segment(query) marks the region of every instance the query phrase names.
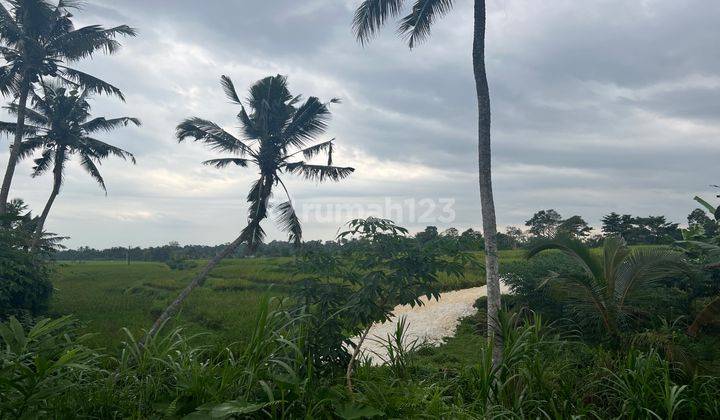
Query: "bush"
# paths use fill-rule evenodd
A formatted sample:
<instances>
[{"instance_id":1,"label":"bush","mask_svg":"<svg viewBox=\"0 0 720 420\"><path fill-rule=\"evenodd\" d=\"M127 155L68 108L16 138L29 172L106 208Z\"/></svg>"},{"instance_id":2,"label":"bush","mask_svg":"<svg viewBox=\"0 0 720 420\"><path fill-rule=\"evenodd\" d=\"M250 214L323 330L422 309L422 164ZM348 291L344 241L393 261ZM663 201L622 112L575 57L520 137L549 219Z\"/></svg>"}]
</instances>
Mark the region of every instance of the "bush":
<instances>
[{"instance_id":1,"label":"bush","mask_svg":"<svg viewBox=\"0 0 720 420\"><path fill-rule=\"evenodd\" d=\"M0 319L5 319L12 315L21 316L38 314L46 310L52 291L52 286L49 276L49 270L45 262L27 251L20 248L10 235L0 232Z\"/></svg>"},{"instance_id":2,"label":"bush","mask_svg":"<svg viewBox=\"0 0 720 420\"><path fill-rule=\"evenodd\" d=\"M566 303L553 294L551 288L540 287L541 283L546 279L551 272L566 273L580 273L581 269L571 258L559 252L548 252L528 260L518 260L504 264L501 268L501 274L505 283L511 287L513 294L505 299L505 305L511 308L525 307L543 314L546 319L555 320L569 316L569 309Z\"/></svg>"},{"instance_id":3,"label":"bush","mask_svg":"<svg viewBox=\"0 0 720 420\"><path fill-rule=\"evenodd\" d=\"M168 260L166 264L170 269L175 270L186 270L191 269L197 267L197 262L190 260L186 258L175 255Z\"/></svg>"},{"instance_id":4,"label":"bush","mask_svg":"<svg viewBox=\"0 0 720 420\"><path fill-rule=\"evenodd\" d=\"M283 302L264 299L249 343L243 347L232 345L221 349L201 344L203 337L186 337L179 328L160 335L140 346L129 330L122 352L113 356L88 349L75 321L68 317L41 321L26 327L14 319L0 324L0 418L355 418L616 418L719 418L720 379L716 376L684 375L674 369L655 345L643 350L630 347L612 351L577 341L576 336L543 321L539 316L523 317L502 315L501 322L506 351L500 368L492 368L490 346L471 328L461 328L459 338L465 347L472 346L463 363L452 363L442 348L423 348L423 354L408 354L401 344L402 326L387 343L393 350L386 366L359 365L355 392L348 394L341 374L313 375L313 356L302 351L313 324L305 313L283 310Z\"/></svg>"},{"instance_id":5,"label":"bush","mask_svg":"<svg viewBox=\"0 0 720 420\"><path fill-rule=\"evenodd\" d=\"M26 328L16 318L11 317L7 323L0 323L0 394L0 418L69 418L80 400L71 401L71 397L89 378L83 378L84 373L98 371L98 355L82 345L87 336L78 336L76 322L71 317L64 317L53 320L47 319L39 320L35 325Z\"/></svg>"}]
</instances>

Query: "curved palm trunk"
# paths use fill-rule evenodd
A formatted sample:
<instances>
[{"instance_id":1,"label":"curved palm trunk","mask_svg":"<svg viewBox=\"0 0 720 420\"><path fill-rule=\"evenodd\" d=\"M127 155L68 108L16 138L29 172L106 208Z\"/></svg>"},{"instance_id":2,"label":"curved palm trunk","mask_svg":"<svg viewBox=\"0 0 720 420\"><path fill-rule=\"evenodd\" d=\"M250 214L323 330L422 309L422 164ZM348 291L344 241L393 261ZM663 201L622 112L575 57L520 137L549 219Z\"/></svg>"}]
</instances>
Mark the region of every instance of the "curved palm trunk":
<instances>
[{"instance_id":1,"label":"curved palm trunk","mask_svg":"<svg viewBox=\"0 0 720 420\"><path fill-rule=\"evenodd\" d=\"M59 194L62 182L62 168L63 162L62 152L57 152L55 159L55 166L53 171L54 179L53 188L46 204L36 226L32 241L31 252L36 252L40 244L45 223L51 208L58 194Z\"/></svg>"},{"instance_id":2,"label":"curved palm trunk","mask_svg":"<svg viewBox=\"0 0 720 420\"><path fill-rule=\"evenodd\" d=\"M0 216L6 215L10 188L16 165L19 157L20 147L24 133L25 113L30 86L24 77L21 89L18 103L17 122L16 130L13 143L10 149L10 154L0 193Z\"/></svg>"},{"instance_id":3,"label":"curved palm trunk","mask_svg":"<svg viewBox=\"0 0 720 420\"><path fill-rule=\"evenodd\" d=\"M496 218L492 188L491 167L491 116L489 92L485 64L485 47L486 7L485 0L475 0L474 7L473 65L478 105L478 151L479 173L479 186L481 198L481 207L485 247L487 298L487 312L488 336L493 342L493 365L496 369L500 364L502 357L502 339L500 332L498 315L501 303L496 233Z\"/></svg>"},{"instance_id":4,"label":"curved palm trunk","mask_svg":"<svg viewBox=\"0 0 720 420\"><path fill-rule=\"evenodd\" d=\"M206 266L201 272L196 275L193 279L172 303L165 309L152 326L141 343L144 343L147 339L155 336L166 321L175 314L184 301L195 288L202 285L211 271L215 268L220 261L233 253L244 240L243 236L239 236L222 251L215 256Z\"/></svg>"},{"instance_id":5,"label":"curved palm trunk","mask_svg":"<svg viewBox=\"0 0 720 420\"><path fill-rule=\"evenodd\" d=\"M257 196L250 195L249 200L251 204L249 222L248 226L244 229L238 237L221 252L216 255L207 265L188 285L180 294L163 312L150 329L140 344L144 343L147 339L155 336L166 321L175 314L181 305L191 292L195 288L203 284L209 274L216 265L222 260L234 252L242 242L247 242L249 250L252 252L258 244L256 232L260 226L260 222L267 216L267 205L270 196L272 184L266 177L262 177L258 182L257 187Z\"/></svg>"}]
</instances>

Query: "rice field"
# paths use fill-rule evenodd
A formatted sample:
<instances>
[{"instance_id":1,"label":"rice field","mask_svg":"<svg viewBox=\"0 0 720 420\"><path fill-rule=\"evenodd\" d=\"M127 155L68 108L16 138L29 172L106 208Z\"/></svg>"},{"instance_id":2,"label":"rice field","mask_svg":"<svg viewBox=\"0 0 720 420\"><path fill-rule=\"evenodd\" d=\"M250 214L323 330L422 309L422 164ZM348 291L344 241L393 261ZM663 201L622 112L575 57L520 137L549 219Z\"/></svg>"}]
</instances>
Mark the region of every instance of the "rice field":
<instances>
[{"instance_id":1,"label":"rice field","mask_svg":"<svg viewBox=\"0 0 720 420\"><path fill-rule=\"evenodd\" d=\"M55 291L50 310L51 315L74 314L84 325L86 330L96 333L92 344L113 348L119 345L125 337L122 327L126 327L134 334L142 334L142 330L149 327L160 312L179 292L203 266L204 261L198 261L197 268L186 270L171 270L165 263L149 262L133 262L129 265L118 261L93 261L89 262L57 262L54 278ZM296 281L286 266L292 258L226 259L213 271L205 284L193 292L174 322L182 325L190 331L210 333L209 339L221 343L243 341L253 322L259 298L266 293L276 296L288 296L292 284ZM484 285L484 278L480 268L468 267L464 278L441 278L443 290L454 290ZM523 259L523 252L519 251L501 251L501 263Z\"/></svg>"}]
</instances>

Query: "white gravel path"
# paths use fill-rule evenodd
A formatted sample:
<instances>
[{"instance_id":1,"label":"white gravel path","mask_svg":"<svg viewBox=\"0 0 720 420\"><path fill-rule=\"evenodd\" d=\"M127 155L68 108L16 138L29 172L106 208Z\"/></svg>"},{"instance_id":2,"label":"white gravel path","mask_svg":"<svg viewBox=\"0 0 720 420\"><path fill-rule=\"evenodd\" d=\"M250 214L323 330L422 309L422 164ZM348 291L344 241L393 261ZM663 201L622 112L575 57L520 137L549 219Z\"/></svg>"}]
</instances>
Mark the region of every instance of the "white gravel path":
<instances>
[{"instance_id":1,"label":"white gravel path","mask_svg":"<svg viewBox=\"0 0 720 420\"><path fill-rule=\"evenodd\" d=\"M487 295L486 286L482 286L442 293L439 300L433 299L429 301L425 296L421 298L424 304L413 308L408 305L395 307L393 312L395 316L391 320L384 323L373 325L363 346L362 357L370 357L374 363L382 363L381 356L385 356L384 346L378 340L386 340L388 335L394 333L399 319L405 316L407 324L407 332L406 343L416 340L418 344L425 343L436 346L442 344L445 338L454 335L461 318L475 314L477 309L472 306L478 298ZM509 289L506 285L501 283L501 294L509 294Z\"/></svg>"}]
</instances>

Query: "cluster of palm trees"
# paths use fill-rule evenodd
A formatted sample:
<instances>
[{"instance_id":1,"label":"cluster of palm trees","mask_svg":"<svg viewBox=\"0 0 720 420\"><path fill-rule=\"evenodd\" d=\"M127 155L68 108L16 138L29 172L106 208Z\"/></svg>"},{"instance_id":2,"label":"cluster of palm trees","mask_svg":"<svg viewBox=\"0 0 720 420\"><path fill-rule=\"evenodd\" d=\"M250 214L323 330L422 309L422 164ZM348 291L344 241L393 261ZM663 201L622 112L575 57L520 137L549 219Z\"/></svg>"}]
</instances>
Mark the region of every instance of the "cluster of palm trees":
<instances>
[{"instance_id":1,"label":"cluster of palm trees","mask_svg":"<svg viewBox=\"0 0 720 420\"><path fill-rule=\"evenodd\" d=\"M70 11L78 5L74 0L59 0L55 5L46 0L0 0L0 50L5 62L0 68L0 93L13 96L15 100L8 108L15 121L2 123L0 129L13 137L7 167L0 191L0 219L6 214L10 189L17 162L39 151L32 175L53 171L53 189L38 223L35 238L41 236L44 223L62 184L65 165L72 155L77 155L83 168L105 189L104 181L97 168L97 162L111 155L134 161L133 154L91 137L100 131L108 131L127 124L140 124L138 119L127 117L108 119L101 117L91 118L88 96L95 93L113 95L125 100L118 88L96 77L75 69L71 65L98 52L113 54L120 46L117 36L136 36L135 30L125 25L109 28L93 25L75 29ZM250 205L247 226L227 248L212 260L165 311L150 331L151 336L174 313L193 288L202 283L209 272L221 259L229 255L243 242L252 250L265 236L260 222L268 217L269 203L273 190L279 186L288 200L277 206L278 222L293 242L300 243L302 232L298 217L281 176L294 173L312 181L339 180L352 173L353 168L332 166L333 140L308 145L324 132L329 114L328 105L338 100L323 102L313 96L306 100L290 95L285 77L277 76L262 79L251 87L246 109L229 78L222 76L222 86L229 99L241 108L237 116L241 124L243 140L235 137L213 122L198 118L189 118L177 126L178 141L190 138L233 156L204 162L220 168L230 165L256 167L260 176L252 186L247 198ZM498 323L500 299L495 217L491 178L490 139L490 103L484 58L486 15L485 0L474 0L473 66L478 103L478 160L488 292L488 330L495 344L494 363L499 365L501 350ZM359 42L365 45L390 18L399 18L398 30L411 49L429 36L433 22L453 8L453 0L415 0L403 17L406 0L362 0L354 16L353 29ZM312 164L306 161L320 153L327 153L327 165Z\"/></svg>"},{"instance_id":2,"label":"cluster of palm trees","mask_svg":"<svg viewBox=\"0 0 720 420\"><path fill-rule=\"evenodd\" d=\"M124 101L122 93L117 87L96 77L69 66L98 52L113 54L120 46L117 36L135 36L137 31L125 25L110 28L94 25L75 28L71 11L78 6L74 1L60 0L56 5L43 0L7 0L0 3L0 49L4 62L0 69L0 93L13 96L15 100L6 107L16 121L0 123L0 130L13 137L7 166L0 191L0 219L7 215L9 194L17 163L37 151L41 154L34 162L33 177L49 171L53 173L53 190L35 227L31 248L36 251L43 231L45 221L62 185L65 166L72 155L78 155L82 166L105 189L104 181L97 167L99 161L111 155L134 160L132 154L92 137L100 131L109 131L121 125L140 124L139 120L127 117L108 119L101 117L91 118L88 97L94 93L114 95Z\"/></svg>"}]
</instances>

